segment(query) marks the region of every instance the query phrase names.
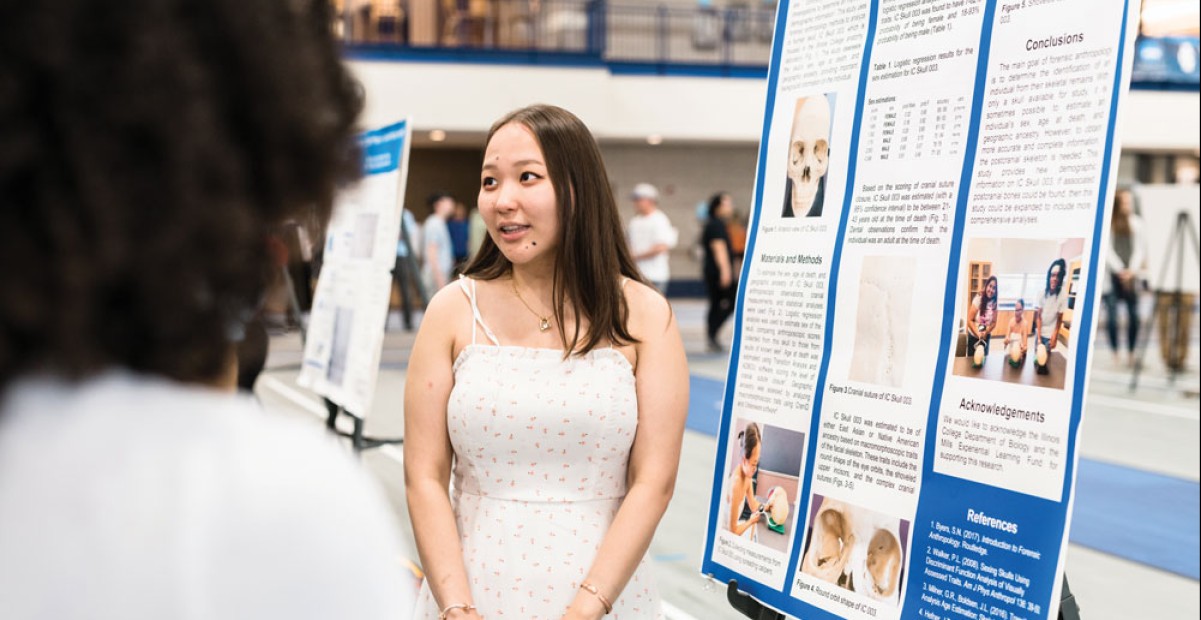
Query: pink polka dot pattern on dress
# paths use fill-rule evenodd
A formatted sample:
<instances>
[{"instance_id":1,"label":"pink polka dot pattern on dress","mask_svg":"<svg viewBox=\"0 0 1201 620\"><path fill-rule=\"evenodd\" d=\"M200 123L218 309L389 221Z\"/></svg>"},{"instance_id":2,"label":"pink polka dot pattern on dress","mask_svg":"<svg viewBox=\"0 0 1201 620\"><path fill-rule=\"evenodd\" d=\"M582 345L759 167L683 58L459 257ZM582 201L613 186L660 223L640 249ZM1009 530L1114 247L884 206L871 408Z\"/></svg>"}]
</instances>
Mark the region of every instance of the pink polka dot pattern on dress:
<instances>
[{"instance_id":1,"label":"pink polka dot pattern on dress","mask_svg":"<svg viewBox=\"0 0 1201 620\"><path fill-rule=\"evenodd\" d=\"M635 381L628 359L615 349L599 349L564 360L559 350L473 344L465 348L454 364L455 383L448 406L448 429L455 456L451 491L469 582L478 611L485 619L559 620L577 592L626 493L627 465L638 422ZM620 595L611 596L614 620L655 620L663 618L658 591L643 562ZM414 619L436 619L439 612L427 585L423 585ZM463 282L477 319L488 337L497 342L478 315L473 293Z\"/></svg>"}]
</instances>

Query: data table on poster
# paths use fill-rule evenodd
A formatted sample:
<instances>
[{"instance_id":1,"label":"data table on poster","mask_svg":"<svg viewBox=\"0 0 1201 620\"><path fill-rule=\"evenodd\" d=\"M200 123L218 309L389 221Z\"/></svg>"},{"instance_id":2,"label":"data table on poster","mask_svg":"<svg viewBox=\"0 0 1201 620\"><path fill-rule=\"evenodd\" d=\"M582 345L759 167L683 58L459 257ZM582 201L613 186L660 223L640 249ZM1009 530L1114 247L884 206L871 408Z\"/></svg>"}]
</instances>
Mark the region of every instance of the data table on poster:
<instances>
[{"instance_id":1,"label":"data table on poster","mask_svg":"<svg viewBox=\"0 0 1201 620\"><path fill-rule=\"evenodd\" d=\"M883 102L865 106L864 118L863 160L867 162L878 161L899 161L961 155L957 145L961 144L969 110L967 98L960 96Z\"/></svg>"}]
</instances>

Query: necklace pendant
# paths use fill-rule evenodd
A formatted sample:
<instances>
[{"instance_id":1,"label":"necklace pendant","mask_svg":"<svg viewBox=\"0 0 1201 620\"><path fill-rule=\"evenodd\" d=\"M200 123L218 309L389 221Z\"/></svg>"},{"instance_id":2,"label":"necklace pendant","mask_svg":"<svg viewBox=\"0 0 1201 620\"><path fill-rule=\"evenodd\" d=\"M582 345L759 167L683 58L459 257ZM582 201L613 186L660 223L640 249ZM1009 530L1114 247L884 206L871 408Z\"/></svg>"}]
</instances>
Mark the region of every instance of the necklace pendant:
<instances>
[{"instance_id":1,"label":"necklace pendant","mask_svg":"<svg viewBox=\"0 0 1201 620\"><path fill-rule=\"evenodd\" d=\"M544 317L540 317L539 328L540 332L544 332L550 329L550 324L549 319Z\"/></svg>"}]
</instances>

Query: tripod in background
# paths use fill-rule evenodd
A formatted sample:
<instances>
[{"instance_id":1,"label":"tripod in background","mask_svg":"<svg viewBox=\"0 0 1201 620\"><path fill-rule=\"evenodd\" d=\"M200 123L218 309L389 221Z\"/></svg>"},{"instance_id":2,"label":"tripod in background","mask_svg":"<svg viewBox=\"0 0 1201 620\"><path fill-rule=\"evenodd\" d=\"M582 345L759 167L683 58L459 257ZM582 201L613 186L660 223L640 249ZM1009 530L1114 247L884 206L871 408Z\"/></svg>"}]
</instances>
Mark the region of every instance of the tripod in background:
<instances>
[{"instance_id":1,"label":"tripod in background","mask_svg":"<svg viewBox=\"0 0 1201 620\"><path fill-rule=\"evenodd\" d=\"M1188 325L1192 307L1192 295L1184 293L1185 241L1186 237L1192 242L1194 264L1201 265L1201 246L1189 211L1180 211L1177 216L1175 225L1166 249L1158 282L1154 290L1156 296L1153 310L1140 335L1138 349L1132 371L1130 391L1136 390L1151 336L1153 325L1163 311L1168 324L1164 326L1169 334L1162 344L1167 346L1164 355L1169 367L1169 380L1174 383L1184 366L1184 359L1188 344L1188 329L1179 329ZM1175 287L1171 290L1164 288L1169 264L1175 260ZM1170 301L1164 302L1170 296Z\"/></svg>"}]
</instances>

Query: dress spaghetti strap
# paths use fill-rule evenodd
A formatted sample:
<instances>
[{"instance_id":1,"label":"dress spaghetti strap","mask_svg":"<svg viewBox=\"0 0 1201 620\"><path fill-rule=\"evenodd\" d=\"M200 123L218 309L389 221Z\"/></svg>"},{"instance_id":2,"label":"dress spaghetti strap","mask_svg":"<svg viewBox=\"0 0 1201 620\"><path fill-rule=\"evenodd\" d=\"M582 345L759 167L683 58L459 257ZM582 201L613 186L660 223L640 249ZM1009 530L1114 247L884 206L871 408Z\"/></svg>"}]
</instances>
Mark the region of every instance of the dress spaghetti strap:
<instances>
[{"instance_id":1,"label":"dress spaghetti strap","mask_svg":"<svg viewBox=\"0 0 1201 620\"><path fill-rule=\"evenodd\" d=\"M476 297L476 280L460 275L459 280L460 287L469 300L473 315L471 345L476 344L477 325L483 329L484 333L494 345L500 346L500 343L488 326L484 322L478 308Z\"/></svg>"}]
</instances>

